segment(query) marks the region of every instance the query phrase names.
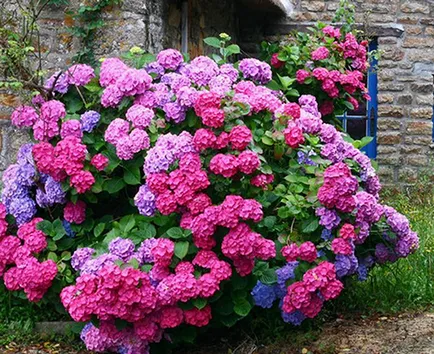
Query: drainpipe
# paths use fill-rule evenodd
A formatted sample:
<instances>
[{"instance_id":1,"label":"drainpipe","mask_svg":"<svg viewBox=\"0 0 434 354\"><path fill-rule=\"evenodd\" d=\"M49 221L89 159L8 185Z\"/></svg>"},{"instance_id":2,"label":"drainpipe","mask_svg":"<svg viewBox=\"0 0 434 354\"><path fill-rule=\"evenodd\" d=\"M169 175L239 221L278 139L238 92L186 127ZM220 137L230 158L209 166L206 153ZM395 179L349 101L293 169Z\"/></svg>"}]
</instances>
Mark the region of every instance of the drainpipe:
<instances>
[{"instance_id":1,"label":"drainpipe","mask_svg":"<svg viewBox=\"0 0 434 354\"><path fill-rule=\"evenodd\" d=\"M183 0L181 6L181 49L182 53L186 54L188 53L189 29L189 4L188 0Z\"/></svg>"}]
</instances>

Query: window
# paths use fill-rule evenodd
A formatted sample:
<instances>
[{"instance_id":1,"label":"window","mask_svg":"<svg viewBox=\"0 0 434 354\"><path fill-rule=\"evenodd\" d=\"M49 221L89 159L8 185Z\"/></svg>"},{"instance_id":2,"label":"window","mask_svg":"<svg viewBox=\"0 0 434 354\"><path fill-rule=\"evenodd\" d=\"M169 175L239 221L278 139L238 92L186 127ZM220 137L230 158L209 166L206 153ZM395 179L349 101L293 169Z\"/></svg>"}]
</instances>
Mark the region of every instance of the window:
<instances>
[{"instance_id":1,"label":"window","mask_svg":"<svg viewBox=\"0 0 434 354\"><path fill-rule=\"evenodd\" d=\"M362 149L370 158L375 159L377 155L377 143L376 139L377 135L377 111L378 105L377 96L378 90L377 86L378 82L376 69L377 63L377 59L373 59L371 63L371 67L368 72L367 77L367 86L369 94L371 97L371 101L362 102L357 110L353 111L345 112L343 116L339 117L342 121L344 131L348 133L353 139L359 140L366 136L373 137L373 141ZM377 49L377 41L375 40L370 43L369 48L370 51Z\"/></svg>"}]
</instances>

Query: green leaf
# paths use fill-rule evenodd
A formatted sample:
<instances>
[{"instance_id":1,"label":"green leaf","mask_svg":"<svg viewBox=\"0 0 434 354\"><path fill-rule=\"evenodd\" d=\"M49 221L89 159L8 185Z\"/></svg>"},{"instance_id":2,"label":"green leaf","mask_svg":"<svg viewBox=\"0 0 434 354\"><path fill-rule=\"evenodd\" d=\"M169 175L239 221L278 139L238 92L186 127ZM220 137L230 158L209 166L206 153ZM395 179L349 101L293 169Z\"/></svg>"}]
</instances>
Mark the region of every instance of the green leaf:
<instances>
[{"instance_id":1,"label":"green leaf","mask_svg":"<svg viewBox=\"0 0 434 354\"><path fill-rule=\"evenodd\" d=\"M54 234L54 229L52 224L48 220L44 220L40 222L39 222L36 227L39 230L45 233L46 235L51 236Z\"/></svg>"},{"instance_id":2,"label":"green leaf","mask_svg":"<svg viewBox=\"0 0 434 354\"><path fill-rule=\"evenodd\" d=\"M251 304L245 299L238 299L234 304L234 312L238 315L243 317L247 316L250 312L252 308Z\"/></svg>"},{"instance_id":3,"label":"green leaf","mask_svg":"<svg viewBox=\"0 0 434 354\"><path fill-rule=\"evenodd\" d=\"M183 238L185 237L183 228L178 227L175 227L168 229L166 232L169 237L173 239L178 239Z\"/></svg>"},{"instance_id":4,"label":"green leaf","mask_svg":"<svg viewBox=\"0 0 434 354\"><path fill-rule=\"evenodd\" d=\"M188 252L189 247L189 243L190 242L186 241L175 242L175 248L174 252L177 257L182 260L187 254Z\"/></svg>"},{"instance_id":5,"label":"green leaf","mask_svg":"<svg viewBox=\"0 0 434 354\"><path fill-rule=\"evenodd\" d=\"M222 324L229 328L234 326L240 319L241 318L234 314L227 316L221 318L221 320Z\"/></svg>"},{"instance_id":6,"label":"green leaf","mask_svg":"<svg viewBox=\"0 0 434 354\"><path fill-rule=\"evenodd\" d=\"M133 185L137 185L141 184L141 178L140 169L137 167L128 167L130 168L125 167L124 180L126 184Z\"/></svg>"},{"instance_id":7,"label":"green leaf","mask_svg":"<svg viewBox=\"0 0 434 354\"><path fill-rule=\"evenodd\" d=\"M300 95L299 91L295 89L290 89L286 92L286 96L295 97L299 97Z\"/></svg>"},{"instance_id":8,"label":"green leaf","mask_svg":"<svg viewBox=\"0 0 434 354\"><path fill-rule=\"evenodd\" d=\"M302 232L305 233L311 233L315 231L319 226L319 222L317 218L313 219L311 219L305 220L302 224Z\"/></svg>"},{"instance_id":9,"label":"green leaf","mask_svg":"<svg viewBox=\"0 0 434 354\"><path fill-rule=\"evenodd\" d=\"M124 329L128 326L128 322L124 320L117 318L115 320L115 324L116 328L118 331L122 331Z\"/></svg>"},{"instance_id":10,"label":"green leaf","mask_svg":"<svg viewBox=\"0 0 434 354\"><path fill-rule=\"evenodd\" d=\"M283 76L278 75L278 77L284 89L286 90L295 82L295 78L291 78L287 76Z\"/></svg>"},{"instance_id":11,"label":"green leaf","mask_svg":"<svg viewBox=\"0 0 434 354\"><path fill-rule=\"evenodd\" d=\"M204 308L207 304L207 299L203 298L197 298L192 301L194 306L198 309L200 310Z\"/></svg>"},{"instance_id":12,"label":"green leaf","mask_svg":"<svg viewBox=\"0 0 434 354\"><path fill-rule=\"evenodd\" d=\"M261 140L263 144L270 146L272 146L274 143L274 141L270 138L266 136L263 136Z\"/></svg>"},{"instance_id":13,"label":"green leaf","mask_svg":"<svg viewBox=\"0 0 434 354\"><path fill-rule=\"evenodd\" d=\"M135 258L133 258L129 260L128 263L130 265L135 269L139 269L140 267L140 265L137 259Z\"/></svg>"},{"instance_id":14,"label":"green leaf","mask_svg":"<svg viewBox=\"0 0 434 354\"><path fill-rule=\"evenodd\" d=\"M100 223L95 227L93 232L95 237L97 237L101 235L105 228L105 224L104 223Z\"/></svg>"},{"instance_id":15,"label":"green leaf","mask_svg":"<svg viewBox=\"0 0 434 354\"><path fill-rule=\"evenodd\" d=\"M75 113L79 111L83 108L83 103L80 98L74 98L66 102L66 108L69 114L74 113Z\"/></svg>"},{"instance_id":16,"label":"green leaf","mask_svg":"<svg viewBox=\"0 0 434 354\"><path fill-rule=\"evenodd\" d=\"M125 187L125 183L123 179L119 177L115 177L111 179L106 181L103 185L103 190L106 191L111 194L117 193Z\"/></svg>"},{"instance_id":17,"label":"green leaf","mask_svg":"<svg viewBox=\"0 0 434 354\"><path fill-rule=\"evenodd\" d=\"M208 46L210 46L216 48L221 48L221 40L219 38L213 37L208 37L203 40Z\"/></svg>"},{"instance_id":18,"label":"green leaf","mask_svg":"<svg viewBox=\"0 0 434 354\"><path fill-rule=\"evenodd\" d=\"M267 229L272 229L274 227L277 218L274 216L268 216L264 218L263 222L265 227L269 228Z\"/></svg>"},{"instance_id":19,"label":"green leaf","mask_svg":"<svg viewBox=\"0 0 434 354\"><path fill-rule=\"evenodd\" d=\"M134 215L127 215L120 220L119 224L120 226L121 232L126 234L134 228L136 224L135 217Z\"/></svg>"},{"instance_id":20,"label":"green leaf","mask_svg":"<svg viewBox=\"0 0 434 354\"><path fill-rule=\"evenodd\" d=\"M47 259L54 260L52 261L56 262L58 261L58 257L57 257L56 253L52 252L49 252L47 256Z\"/></svg>"},{"instance_id":21,"label":"green leaf","mask_svg":"<svg viewBox=\"0 0 434 354\"><path fill-rule=\"evenodd\" d=\"M350 111L354 110L354 108L353 104L349 103L351 102L346 101L342 101L342 104Z\"/></svg>"},{"instance_id":22,"label":"green leaf","mask_svg":"<svg viewBox=\"0 0 434 354\"><path fill-rule=\"evenodd\" d=\"M239 54L240 52L240 47L236 44L233 44L229 45L226 49L227 56L228 55Z\"/></svg>"},{"instance_id":23,"label":"green leaf","mask_svg":"<svg viewBox=\"0 0 434 354\"><path fill-rule=\"evenodd\" d=\"M259 279L263 284L268 285L273 285L277 283L277 277L276 273L274 269L267 269L267 270L263 272Z\"/></svg>"}]
</instances>

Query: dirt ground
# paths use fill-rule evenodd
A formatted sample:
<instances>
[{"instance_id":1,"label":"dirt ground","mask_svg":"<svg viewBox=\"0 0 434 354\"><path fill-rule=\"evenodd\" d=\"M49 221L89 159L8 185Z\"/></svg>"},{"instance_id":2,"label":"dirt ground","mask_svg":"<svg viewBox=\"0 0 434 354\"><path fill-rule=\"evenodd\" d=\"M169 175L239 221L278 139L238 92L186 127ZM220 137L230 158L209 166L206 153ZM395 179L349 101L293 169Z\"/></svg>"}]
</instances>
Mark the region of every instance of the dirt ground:
<instances>
[{"instance_id":1,"label":"dirt ground","mask_svg":"<svg viewBox=\"0 0 434 354\"><path fill-rule=\"evenodd\" d=\"M434 354L434 313L425 313L421 314L409 314L392 317L382 317L363 320L337 320L324 326L317 339L309 343L300 344L280 342L270 346L264 347L252 342L246 341L237 347L227 348L214 348L204 349L199 352L189 352L189 354Z\"/></svg>"},{"instance_id":2,"label":"dirt ground","mask_svg":"<svg viewBox=\"0 0 434 354\"><path fill-rule=\"evenodd\" d=\"M301 345L293 343L279 343L266 347L260 346L249 339L235 347L230 347L224 344L208 348L202 347L200 351L187 350L182 353L195 354L434 354L434 313L423 313L421 314L409 314L392 317L383 317L361 320L337 320L326 325L315 341ZM0 353L5 354L85 354L86 352L77 352L57 344L47 343L32 347L23 348L12 342L9 346L0 348Z\"/></svg>"}]
</instances>

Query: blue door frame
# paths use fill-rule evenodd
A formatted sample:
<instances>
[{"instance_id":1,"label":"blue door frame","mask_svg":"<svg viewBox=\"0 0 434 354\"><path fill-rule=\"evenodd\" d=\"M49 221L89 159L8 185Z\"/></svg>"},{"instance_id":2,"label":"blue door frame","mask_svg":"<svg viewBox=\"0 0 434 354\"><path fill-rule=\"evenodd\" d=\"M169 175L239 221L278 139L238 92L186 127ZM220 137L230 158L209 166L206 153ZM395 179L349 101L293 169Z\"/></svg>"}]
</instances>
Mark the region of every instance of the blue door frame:
<instances>
[{"instance_id":1,"label":"blue door frame","mask_svg":"<svg viewBox=\"0 0 434 354\"><path fill-rule=\"evenodd\" d=\"M373 138L373 140L366 146L362 149L370 158L375 159L377 156L377 138L378 100L377 96L378 90L378 79L376 70L378 62L377 58L373 58L370 63L370 67L367 74L367 84L368 92L372 100L366 102L366 115L352 115L345 112L343 116L339 117L342 121L344 131L347 131L348 120L362 120L366 121L366 130L365 135ZM369 51L376 50L378 46L376 40L373 40L369 46ZM434 131L433 133L433 139L434 137Z\"/></svg>"}]
</instances>

